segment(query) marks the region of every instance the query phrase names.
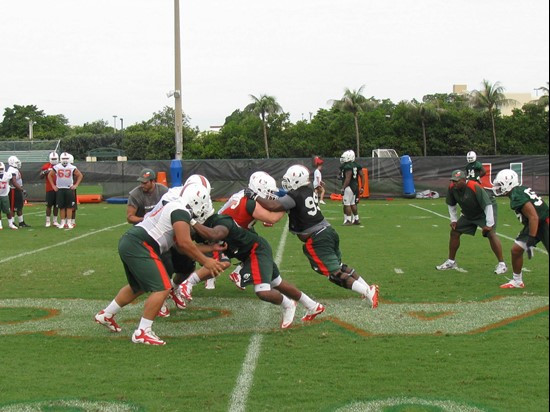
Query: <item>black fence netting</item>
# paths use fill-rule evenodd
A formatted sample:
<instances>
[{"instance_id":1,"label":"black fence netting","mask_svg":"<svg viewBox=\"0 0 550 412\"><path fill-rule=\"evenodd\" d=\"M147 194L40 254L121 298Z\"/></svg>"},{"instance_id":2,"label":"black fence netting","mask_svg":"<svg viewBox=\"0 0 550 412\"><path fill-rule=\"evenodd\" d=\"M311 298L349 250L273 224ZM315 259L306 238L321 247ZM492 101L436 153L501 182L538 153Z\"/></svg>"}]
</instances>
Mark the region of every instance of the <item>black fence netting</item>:
<instances>
[{"instance_id":1,"label":"black fence netting","mask_svg":"<svg viewBox=\"0 0 550 412\"><path fill-rule=\"evenodd\" d=\"M182 161L182 181L192 174L200 174L206 176L211 182L213 199L226 198L246 185L249 177L254 171L262 170L272 175L279 184L284 173L293 164L304 164L313 173L314 168L312 158L294 159L186 160ZM146 167L165 174L169 185L171 185L170 167L171 160L164 161L139 161L119 162L115 161L93 162L75 162L76 167L84 174L82 186L90 186L86 192L101 194L104 199L112 197L126 197L129 191L138 185L137 178L141 169ZM492 180L500 170L512 167L520 172L523 184L530 187L538 193L544 195L549 193L548 156L485 156L478 159L486 165ZM437 191L441 196L445 196L452 170L464 169L466 165L465 155L453 157L412 157L412 162L414 186L417 193L426 190ZM403 196L403 182L399 158L360 158L357 162L367 169L370 198L398 197ZM24 162L21 170L29 201L44 201L45 193L44 180L40 178L40 170L43 163L31 162ZM333 193L340 193L341 182L338 177L340 163L338 158L326 158L322 169L323 179L326 184L326 195Z\"/></svg>"}]
</instances>

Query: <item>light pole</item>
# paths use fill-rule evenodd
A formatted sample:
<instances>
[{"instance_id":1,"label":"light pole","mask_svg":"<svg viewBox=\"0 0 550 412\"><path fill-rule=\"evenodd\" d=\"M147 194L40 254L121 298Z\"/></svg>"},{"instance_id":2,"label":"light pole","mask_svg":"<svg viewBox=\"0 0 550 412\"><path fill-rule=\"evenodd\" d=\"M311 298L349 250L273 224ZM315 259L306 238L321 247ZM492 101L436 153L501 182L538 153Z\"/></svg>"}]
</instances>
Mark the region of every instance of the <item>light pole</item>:
<instances>
[{"instance_id":1,"label":"light pole","mask_svg":"<svg viewBox=\"0 0 550 412\"><path fill-rule=\"evenodd\" d=\"M120 129L122 133L124 128L123 125L123 120L125 119L121 118L119 119L120 121Z\"/></svg>"},{"instance_id":2,"label":"light pole","mask_svg":"<svg viewBox=\"0 0 550 412\"><path fill-rule=\"evenodd\" d=\"M31 118L27 118L28 122L29 140L32 141L33 139L33 127L36 122L34 122Z\"/></svg>"},{"instance_id":3,"label":"light pole","mask_svg":"<svg viewBox=\"0 0 550 412\"><path fill-rule=\"evenodd\" d=\"M175 99L175 145L176 147L175 160L182 160L183 143L182 122L183 124L182 113L181 90L181 63L180 40L180 27L179 4L179 0L174 0L174 21L175 61L175 90L173 95Z\"/></svg>"},{"instance_id":4,"label":"light pole","mask_svg":"<svg viewBox=\"0 0 550 412\"><path fill-rule=\"evenodd\" d=\"M117 115L113 115L114 123L114 131L115 133L117 129L116 126L116 118L118 117Z\"/></svg>"}]
</instances>

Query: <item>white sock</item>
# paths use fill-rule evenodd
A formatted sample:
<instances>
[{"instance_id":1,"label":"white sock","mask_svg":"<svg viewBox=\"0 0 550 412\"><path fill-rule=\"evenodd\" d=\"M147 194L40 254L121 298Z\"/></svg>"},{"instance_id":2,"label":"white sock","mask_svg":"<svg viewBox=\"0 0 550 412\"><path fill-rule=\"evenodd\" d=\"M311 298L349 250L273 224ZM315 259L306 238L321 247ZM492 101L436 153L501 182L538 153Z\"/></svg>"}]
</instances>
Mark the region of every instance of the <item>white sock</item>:
<instances>
[{"instance_id":1,"label":"white sock","mask_svg":"<svg viewBox=\"0 0 550 412\"><path fill-rule=\"evenodd\" d=\"M195 271L188 277L187 282L192 286L193 286L199 283L200 283L201 280Z\"/></svg>"},{"instance_id":2,"label":"white sock","mask_svg":"<svg viewBox=\"0 0 550 412\"><path fill-rule=\"evenodd\" d=\"M51 223L51 219L50 216L46 216L46 222L47 224Z\"/></svg>"},{"instance_id":3,"label":"white sock","mask_svg":"<svg viewBox=\"0 0 550 412\"><path fill-rule=\"evenodd\" d=\"M351 222L352 221L352 217L347 215L343 216L345 217L344 222L349 222L347 221Z\"/></svg>"},{"instance_id":4,"label":"white sock","mask_svg":"<svg viewBox=\"0 0 550 412\"><path fill-rule=\"evenodd\" d=\"M242 265L240 264L238 265L237 265L233 271L233 273L235 273L240 274L241 268L242 270Z\"/></svg>"},{"instance_id":5,"label":"white sock","mask_svg":"<svg viewBox=\"0 0 550 412\"><path fill-rule=\"evenodd\" d=\"M360 276L359 276L357 280L358 281L365 285L368 289L369 287L369 286L367 282Z\"/></svg>"},{"instance_id":6,"label":"white sock","mask_svg":"<svg viewBox=\"0 0 550 412\"><path fill-rule=\"evenodd\" d=\"M285 309L292 307L293 304L294 306L294 301L286 296L285 295L281 295L283 296L283 300L281 304Z\"/></svg>"},{"instance_id":7,"label":"white sock","mask_svg":"<svg viewBox=\"0 0 550 412\"><path fill-rule=\"evenodd\" d=\"M147 318L142 317L140 321L140 323L138 329L142 329L146 331L147 330L152 328L153 320L145 319Z\"/></svg>"},{"instance_id":8,"label":"white sock","mask_svg":"<svg viewBox=\"0 0 550 412\"><path fill-rule=\"evenodd\" d=\"M362 295L367 295L368 289L366 285L359 281L355 281L353 282L351 290Z\"/></svg>"},{"instance_id":9,"label":"white sock","mask_svg":"<svg viewBox=\"0 0 550 412\"><path fill-rule=\"evenodd\" d=\"M309 310L314 310L317 306L317 302L313 301L309 296L302 292L299 302Z\"/></svg>"},{"instance_id":10,"label":"white sock","mask_svg":"<svg viewBox=\"0 0 550 412\"><path fill-rule=\"evenodd\" d=\"M70 222L73 226L75 223L75 219L71 219Z\"/></svg>"},{"instance_id":11,"label":"white sock","mask_svg":"<svg viewBox=\"0 0 550 412\"><path fill-rule=\"evenodd\" d=\"M357 214L358 215L353 215L353 221L359 221L359 215Z\"/></svg>"},{"instance_id":12,"label":"white sock","mask_svg":"<svg viewBox=\"0 0 550 412\"><path fill-rule=\"evenodd\" d=\"M449 258L448 261L451 263L455 263L455 260Z\"/></svg>"},{"instance_id":13,"label":"white sock","mask_svg":"<svg viewBox=\"0 0 550 412\"><path fill-rule=\"evenodd\" d=\"M20 223L24 221L23 216L23 215L19 216L18 217L18 222Z\"/></svg>"},{"instance_id":14,"label":"white sock","mask_svg":"<svg viewBox=\"0 0 550 412\"><path fill-rule=\"evenodd\" d=\"M66 219L61 219L61 223L60 224L61 226L65 226L66 222Z\"/></svg>"},{"instance_id":15,"label":"white sock","mask_svg":"<svg viewBox=\"0 0 550 412\"><path fill-rule=\"evenodd\" d=\"M113 300L104 310L105 313L112 314L117 314L121 309L121 305L120 307L114 298Z\"/></svg>"},{"instance_id":16,"label":"white sock","mask_svg":"<svg viewBox=\"0 0 550 412\"><path fill-rule=\"evenodd\" d=\"M513 273L513 280L518 282L522 282L522 272L518 273L520 274Z\"/></svg>"},{"instance_id":17,"label":"white sock","mask_svg":"<svg viewBox=\"0 0 550 412\"><path fill-rule=\"evenodd\" d=\"M14 220L15 219L12 218L8 219L8 222L9 226L13 226L14 224Z\"/></svg>"}]
</instances>

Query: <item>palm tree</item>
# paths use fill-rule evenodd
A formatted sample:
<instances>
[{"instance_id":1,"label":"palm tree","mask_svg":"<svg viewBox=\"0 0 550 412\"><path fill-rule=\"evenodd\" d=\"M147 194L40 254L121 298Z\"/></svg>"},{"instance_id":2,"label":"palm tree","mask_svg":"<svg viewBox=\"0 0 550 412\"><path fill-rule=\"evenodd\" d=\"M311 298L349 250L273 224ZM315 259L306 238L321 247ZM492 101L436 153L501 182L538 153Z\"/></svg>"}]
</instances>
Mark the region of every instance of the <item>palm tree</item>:
<instances>
[{"instance_id":1,"label":"palm tree","mask_svg":"<svg viewBox=\"0 0 550 412\"><path fill-rule=\"evenodd\" d=\"M341 99L335 100L328 100L332 105L339 110L346 112L352 113L354 117L356 136L356 151L357 157L360 157L360 140L358 118L360 112L365 112L367 109L375 106L375 102L372 98L370 99L365 98L362 94L365 85L362 85L359 89L355 90L345 89L344 95Z\"/></svg>"},{"instance_id":2,"label":"palm tree","mask_svg":"<svg viewBox=\"0 0 550 412\"><path fill-rule=\"evenodd\" d=\"M246 106L244 110L248 111L260 116L262 123L265 149L267 158L269 159L268 134L267 136L267 118L269 115L276 114L282 112L282 108L277 101L275 97L261 94L259 98L253 95L249 95L253 102Z\"/></svg>"},{"instance_id":3,"label":"palm tree","mask_svg":"<svg viewBox=\"0 0 550 412\"><path fill-rule=\"evenodd\" d=\"M407 115L410 119L421 122L423 141L423 155L427 157L427 147L426 128L426 124L433 120L440 120L440 114L444 112L444 109L440 109L436 104L423 102L421 103L414 100L406 105L408 109Z\"/></svg>"},{"instance_id":4,"label":"palm tree","mask_svg":"<svg viewBox=\"0 0 550 412\"><path fill-rule=\"evenodd\" d=\"M515 103L515 100L506 98L504 91L505 90L498 81L492 85L488 80L483 79L481 91L476 90L472 91L470 96L472 105L477 108L488 111L491 118L494 143L494 152L497 156L497 143L495 123L495 119L496 111L501 107L510 105Z\"/></svg>"},{"instance_id":5,"label":"palm tree","mask_svg":"<svg viewBox=\"0 0 550 412\"><path fill-rule=\"evenodd\" d=\"M546 86L544 86L540 87L534 90L540 91L539 90L543 92L542 96L541 97L537 99L536 104L541 105L539 106L544 106L548 107L549 105L549 84L548 81Z\"/></svg>"}]
</instances>

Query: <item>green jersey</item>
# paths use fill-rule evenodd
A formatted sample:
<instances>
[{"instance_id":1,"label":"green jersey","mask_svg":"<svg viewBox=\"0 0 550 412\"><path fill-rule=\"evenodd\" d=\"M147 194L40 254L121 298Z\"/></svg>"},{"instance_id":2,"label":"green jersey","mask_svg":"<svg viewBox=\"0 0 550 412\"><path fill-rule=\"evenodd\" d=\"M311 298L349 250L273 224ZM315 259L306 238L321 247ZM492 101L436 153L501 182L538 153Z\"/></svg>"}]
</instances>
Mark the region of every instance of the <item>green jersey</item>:
<instances>
[{"instance_id":1,"label":"green jersey","mask_svg":"<svg viewBox=\"0 0 550 412\"><path fill-rule=\"evenodd\" d=\"M484 168L481 162L477 161L469 163L468 162L465 169L466 171L466 175L468 180L474 180L478 182L479 184L481 181L481 173Z\"/></svg>"},{"instance_id":2,"label":"green jersey","mask_svg":"<svg viewBox=\"0 0 550 412\"><path fill-rule=\"evenodd\" d=\"M260 236L254 231L244 229L237 225L233 219L229 216L221 214L214 214L205 221L204 225L211 228L220 225L224 226L230 231L224 240L227 244L227 249L224 253L229 257L245 261L254 247L260 241Z\"/></svg>"},{"instance_id":3,"label":"green jersey","mask_svg":"<svg viewBox=\"0 0 550 412\"><path fill-rule=\"evenodd\" d=\"M539 217L539 222L543 222L549 217L548 206L532 189L524 186L517 186L512 189L509 195L510 201L510 207L515 213L521 223L526 226L529 222L527 217L522 212L523 206L528 202L532 203Z\"/></svg>"},{"instance_id":4,"label":"green jersey","mask_svg":"<svg viewBox=\"0 0 550 412\"><path fill-rule=\"evenodd\" d=\"M347 171L351 171L351 179L349 185L353 192L357 194L359 187L358 183L359 171L363 169L358 163L354 162L346 162L340 166L340 178L345 181Z\"/></svg>"},{"instance_id":5,"label":"green jersey","mask_svg":"<svg viewBox=\"0 0 550 412\"><path fill-rule=\"evenodd\" d=\"M465 187L461 190L457 188L456 184L453 181L449 186L446 199L446 203L451 206L460 205L462 214L470 221L475 221L481 219L485 219L485 207L492 204L491 200L486 192L479 184L472 180L468 180Z\"/></svg>"}]
</instances>

